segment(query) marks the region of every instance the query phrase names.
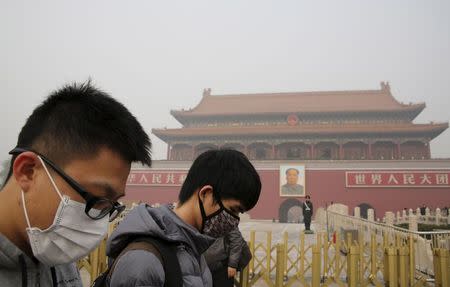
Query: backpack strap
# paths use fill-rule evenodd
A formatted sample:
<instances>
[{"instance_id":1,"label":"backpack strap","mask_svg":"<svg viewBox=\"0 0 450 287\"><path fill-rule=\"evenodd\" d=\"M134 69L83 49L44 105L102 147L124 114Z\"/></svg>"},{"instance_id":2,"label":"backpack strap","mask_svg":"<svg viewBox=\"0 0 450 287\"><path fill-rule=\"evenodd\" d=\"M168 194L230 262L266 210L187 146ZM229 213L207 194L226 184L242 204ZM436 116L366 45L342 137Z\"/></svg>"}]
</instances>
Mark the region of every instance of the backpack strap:
<instances>
[{"instance_id":1,"label":"backpack strap","mask_svg":"<svg viewBox=\"0 0 450 287\"><path fill-rule=\"evenodd\" d=\"M150 237L142 238L143 242L150 243L154 248L158 250L161 258L165 274L165 287L183 287L183 281L181 269L178 258L176 253L178 244L165 241Z\"/></svg>"},{"instance_id":2,"label":"backpack strap","mask_svg":"<svg viewBox=\"0 0 450 287\"><path fill-rule=\"evenodd\" d=\"M131 241L120 253L114 261L110 268L105 272L110 280L115 268L116 263L118 262L120 257L132 250L144 250L154 254L162 264L165 274L165 278L164 287L183 287L183 282L181 270L176 252L176 244L150 237L140 237Z\"/></svg>"}]
</instances>

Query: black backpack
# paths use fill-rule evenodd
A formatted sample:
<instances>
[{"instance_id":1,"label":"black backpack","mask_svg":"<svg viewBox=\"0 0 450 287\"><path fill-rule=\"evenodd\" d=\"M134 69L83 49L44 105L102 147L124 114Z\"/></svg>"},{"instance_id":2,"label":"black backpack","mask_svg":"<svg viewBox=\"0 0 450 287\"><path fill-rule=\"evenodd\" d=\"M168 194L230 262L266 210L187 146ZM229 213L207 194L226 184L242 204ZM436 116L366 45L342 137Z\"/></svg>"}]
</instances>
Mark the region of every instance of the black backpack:
<instances>
[{"instance_id":1,"label":"black backpack","mask_svg":"<svg viewBox=\"0 0 450 287\"><path fill-rule=\"evenodd\" d=\"M164 287L183 287L183 282L181 270L178 259L176 254L177 246L175 243L171 243L157 238L149 237L139 237L127 241L126 245L105 272L98 276L92 286L95 287L108 287L108 278L110 279L114 271L115 265L119 258L128 251L133 250L144 250L153 253L160 261L163 266L165 277Z\"/></svg>"}]
</instances>

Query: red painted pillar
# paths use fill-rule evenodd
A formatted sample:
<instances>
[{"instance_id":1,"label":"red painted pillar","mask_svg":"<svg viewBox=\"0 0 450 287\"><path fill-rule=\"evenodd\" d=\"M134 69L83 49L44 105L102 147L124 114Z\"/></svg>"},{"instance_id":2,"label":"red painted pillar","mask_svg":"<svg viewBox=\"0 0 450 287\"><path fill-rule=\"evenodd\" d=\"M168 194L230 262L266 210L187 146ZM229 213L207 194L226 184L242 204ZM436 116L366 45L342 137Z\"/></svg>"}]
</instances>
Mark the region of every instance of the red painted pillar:
<instances>
[{"instance_id":1,"label":"red painted pillar","mask_svg":"<svg viewBox=\"0 0 450 287\"><path fill-rule=\"evenodd\" d=\"M276 157L275 152L275 146L276 145L272 144L272 159L275 159L275 155Z\"/></svg>"},{"instance_id":2,"label":"red painted pillar","mask_svg":"<svg viewBox=\"0 0 450 287\"><path fill-rule=\"evenodd\" d=\"M372 144L370 141L368 144L368 156L367 154L368 158L368 159L372 159Z\"/></svg>"},{"instance_id":3,"label":"red painted pillar","mask_svg":"<svg viewBox=\"0 0 450 287\"><path fill-rule=\"evenodd\" d=\"M400 143L398 143L396 144L397 150L397 159L401 159L401 150Z\"/></svg>"},{"instance_id":4,"label":"red painted pillar","mask_svg":"<svg viewBox=\"0 0 450 287\"><path fill-rule=\"evenodd\" d=\"M193 144L192 149L192 159L196 158L195 157L195 147Z\"/></svg>"},{"instance_id":5,"label":"red painted pillar","mask_svg":"<svg viewBox=\"0 0 450 287\"><path fill-rule=\"evenodd\" d=\"M310 149L310 157L311 159L315 159L314 146L313 142L312 144L311 142Z\"/></svg>"},{"instance_id":6,"label":"red painted pillar","mask_svg":"<svg viewBox=\"0 0 450 287\"><path fill-rule=\"evenodd\" d=\"M339 145L339 157L341 160L344 159L344 154L343 145L341 142Z\"/></svg>"},{"instance_id":7,"label":"red painted pillar","mask_svg":"<svg viewBox=\"0 0 450 287\"><path fill-rule=\"evenodd\" d=\"M170 150L171 146L172 145L168 144L167 151L167 158L166 156L167 160L170 160Z\"/></svg>"},{"instance_id":8,"label":"red painted pillar","mask_svg":"<svg viewBox=\"0 0 450 287\"><path fill-rule=\"evenodd\" d=\"M427 159L431 159L431 156L430 143L428 143L430 142L426 143L426 149Z\"/></svg>"}]
</instances>

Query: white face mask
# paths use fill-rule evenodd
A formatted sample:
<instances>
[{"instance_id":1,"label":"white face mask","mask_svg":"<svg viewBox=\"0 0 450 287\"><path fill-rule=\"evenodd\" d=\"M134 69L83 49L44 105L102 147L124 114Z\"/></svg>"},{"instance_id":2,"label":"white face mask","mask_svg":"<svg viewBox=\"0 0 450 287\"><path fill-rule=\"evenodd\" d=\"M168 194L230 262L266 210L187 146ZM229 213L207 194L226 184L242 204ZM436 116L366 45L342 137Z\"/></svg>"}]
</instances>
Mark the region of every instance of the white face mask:
<instances>
[{"instance_id":1,"label":"white face mask","mask_svg":"<svg viewBox=\"0 0 450 287\"><path fill-rule=\"evenodd\" d=\"M74 262L90 253L100 242L106 234L108 226L109 220L108 216L98 220L94 220L88 217L85 212L86 205L72 200L68 197L62 195L55 183L42 159L39 157L52 184L61 199L53 222L51 226L44 230L35 227L31 227L26 208L24 194L22 190L22 197L24 212L28 227L26 230L29 238L33 254L39 261L49 266L69 263Z\"/></svg>"}]
</instances>

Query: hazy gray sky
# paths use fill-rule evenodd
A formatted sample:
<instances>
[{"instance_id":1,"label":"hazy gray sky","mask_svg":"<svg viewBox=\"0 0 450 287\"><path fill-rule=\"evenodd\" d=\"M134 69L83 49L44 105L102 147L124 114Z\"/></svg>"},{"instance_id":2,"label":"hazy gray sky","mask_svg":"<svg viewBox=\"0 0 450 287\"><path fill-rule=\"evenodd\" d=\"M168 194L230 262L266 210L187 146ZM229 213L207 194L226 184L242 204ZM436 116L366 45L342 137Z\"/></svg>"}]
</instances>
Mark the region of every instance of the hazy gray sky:
<instances>
[{"instance_id":1,"label":"hazy gray sky","mask_svg":"<svg viewBox=\"0 0 450 287\"><path fill-rule=\"evenodd\" d=\"M5 159L8 151L15 146L18 133L28 115L51 91L67 82L84 81L90 76L97 85L125 104L137 117L148 132L155 128L180 126L170 115L170 109L193 108L200 101L203 88L210 87L213 94L362 89L379 89L379 81L390 81L393 94L400 102L426 102L427 106L415 122L447 122L450 118L450 1L379 1L157 1L12 1L0 0L0 107L1 125L0 159ZM436 157L450 157L450 132L448 130L431 143L432 155ZM152 135L155 159L166 158L166 145Z\"/></svg>"}]
</instances>

